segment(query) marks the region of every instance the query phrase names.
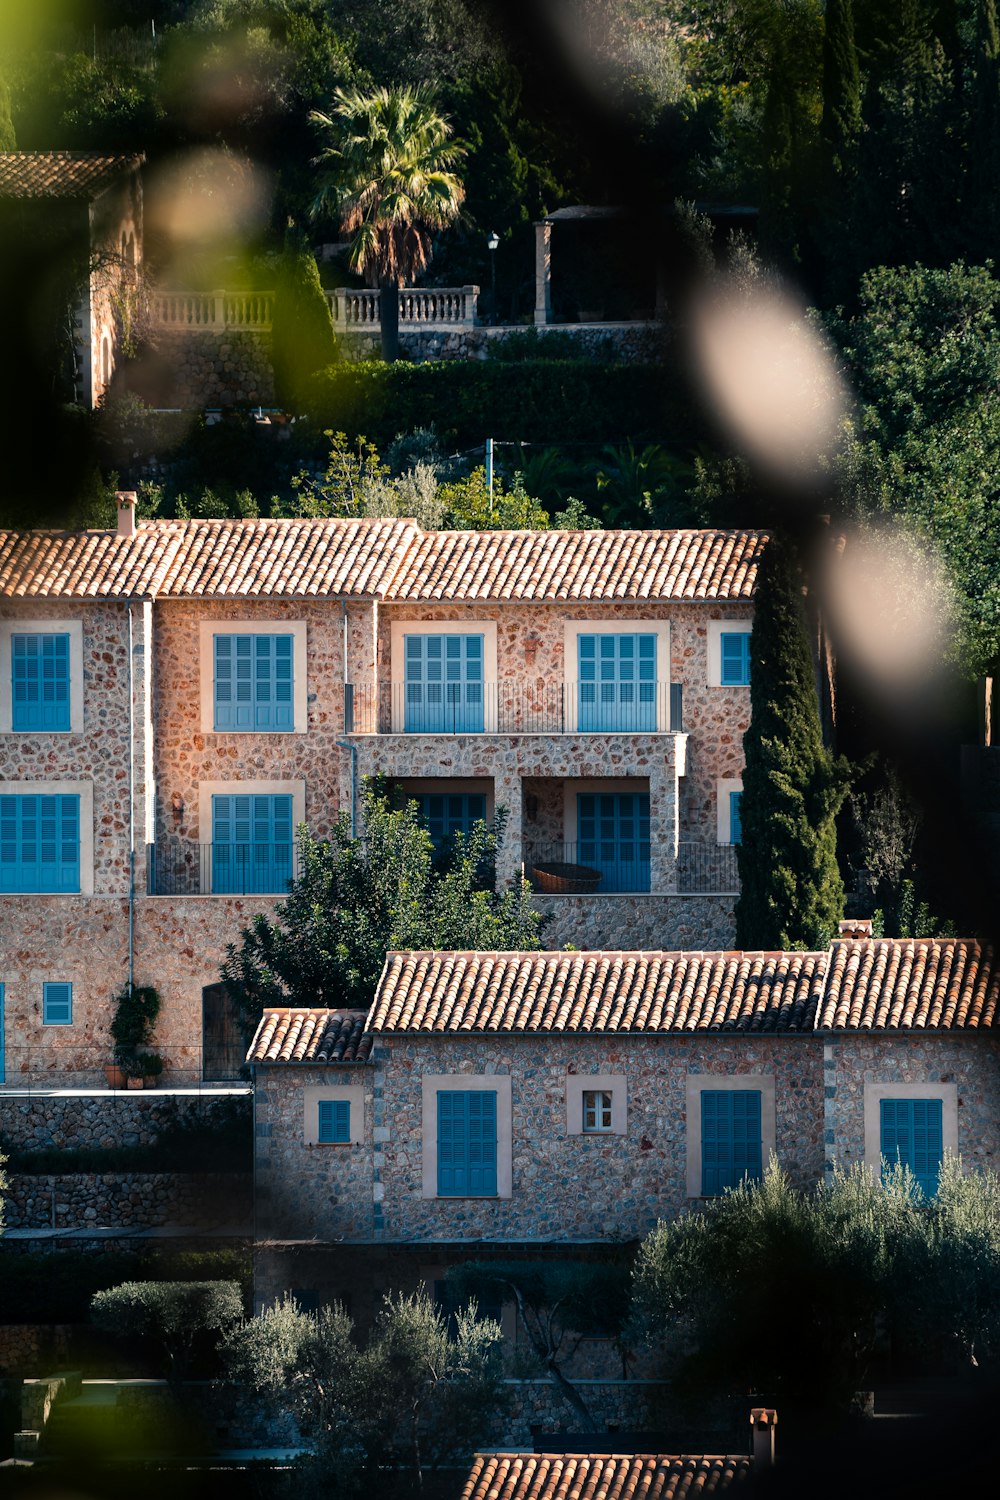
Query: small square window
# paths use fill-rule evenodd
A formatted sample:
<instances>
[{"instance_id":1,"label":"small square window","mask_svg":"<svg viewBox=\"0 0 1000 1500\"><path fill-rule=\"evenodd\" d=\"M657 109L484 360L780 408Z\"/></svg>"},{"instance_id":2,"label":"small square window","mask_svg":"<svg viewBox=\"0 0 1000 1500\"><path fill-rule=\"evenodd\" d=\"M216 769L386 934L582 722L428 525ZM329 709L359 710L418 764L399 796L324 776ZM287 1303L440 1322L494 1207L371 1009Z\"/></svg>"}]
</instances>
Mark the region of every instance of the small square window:
<instances>
[{"instance_id":1,"label":"small square window","mask_svg":"<svg viewBox=\"0 0 1000 1500\"><path fill-rule=\"evenodd\" d=\"M721 670L721 685L748 685L750 681L750 634L746 632L722 632L720 636Z\"/></svg>"},{"instance_id":2,"label":"small square window","mask_svg":"<svg viewBox=\"0 0 1000 1500\"><path fill-rule=\"evenodd\" d=\"M605 1090L587 1090L583 1092L582 1103L583 1107L582 1118L582 1133L595 1133L612 1132L612 1092Z\"/></svg>"},{"instance_id":3,"label":"small square window","mask_svg":"<svg viewBox=\"0 0 1000 1500\"><path fill-rule=\"evenodd\" d=\"M67 1025L72 1023L72 984L63 982L48 982L43 985L43 1024L52 1025Z\"/></svg>"},{"instance_id":4,"label":"small square window","mask_svg":"<svg viewBox=\"0 0 1000 1500\"><path fill-rule=\"evenodd\" d=\"M319 1144L334 1144L349 1143L351 1138L350 1129L350 1102L346 1100L320 1100L318 1104L318 1122L317 1139Z\"/></svg>"}]
</instances>

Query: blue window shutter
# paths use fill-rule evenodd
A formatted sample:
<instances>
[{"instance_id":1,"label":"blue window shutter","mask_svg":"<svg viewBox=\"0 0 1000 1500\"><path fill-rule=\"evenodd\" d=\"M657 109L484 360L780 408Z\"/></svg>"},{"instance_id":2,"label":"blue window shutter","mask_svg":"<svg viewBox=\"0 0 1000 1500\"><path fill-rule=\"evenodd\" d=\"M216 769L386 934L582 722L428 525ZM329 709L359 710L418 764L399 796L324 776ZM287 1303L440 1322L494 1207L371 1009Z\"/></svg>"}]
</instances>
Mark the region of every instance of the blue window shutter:
<instances>
[{"instance_id":1,"label":"blue window shutter","mask_svg":"<svg viewBox=\"0 0 1000 1500\"><path fill-rule=\"evenodd\" d=\"M657 639L655 634L613 633L578 634L578 728L584 732L632 732L655 731L657 727Z\"/></svg>"},{"instance_id":2,"label":"blue window shutter","mask_svg":"<svg viewBox=\"0 0 1000 1500\"><path fill-rule=\"evenodd\" d=\"M755 1181L762 1176L761 1096L759 1090L703 1090L701 1094L702 1146L702 1195L718 1196L727 1188L735 1188L746 1176Z\"/></svg>"},{"instance_id":3,"label":"blue window shutter","mask_svg":"<svg viewBox=\"0 0 1000 1500\"><path fill-rule=\"evenodd\" d=\"M721 661L721 684L726 685L748 685L750 681L750 632L721 632L720 637Z\"/></svg>"},{"instance_id":4,"label":"blue window shutter","mask_svg":"<svg viewBox=\"0 0 1000 1500\"><path fill-rule=\"evenodd\" d=\"M320 1100L318 1107L318 1139L321 1144L350 1142L350 1102L346 1100Z\"/></svg>"},{"instance_id":5,"label":"blue window shutter","mask_svg":"<svg viewBox=\"0 0 1000 1500\"><path fill-rule=\"evenodd\" d=\"M283 892L294 875L294 860L292 798L290 794L259 795L234 793L212 796L212 887L214 892L232 894L277 894Z\"/></svg>"},{"instance_id":6,"label":"blue window shutter","mask_svg":"<svg viewBox=\"0 0 1000 1500\"><path fill-rule=\"evenodd\" d=\"M431 733L483 733L485 725L485 637L481 634L421 634L404 636L404 731Z\"/></svg>"},{"instance_id":7,"label":"blue window shutter","mask_svg":"<svg viewBox=\"0 0 1000 1500\"><path fill-rule=\"evenodd\" d=\"M737 844L742 842L741 805L742 791L730 791L729 796L729 819L730 843Z\"/></svg>"},{"instance_id":8,"label":"blue window shutter","mask_svg":"<svg viewBox=\"0 0 1000 1500\"><path fill-rule=\"evenodd\" d=\"M80 891L80 799L78 795L5 795L0 798L0 893L75 893Z\"/></svg>"},{"instance_id":9,"label":"blue window shutter","mask_svg":"<svg viewBox=\"0 0 1000 1500\"><path fill-rule=\"evenodd\" d=\"M72 1024L72 984L63 982L48 982L43 985L43 1024Z\"/></svg>"},{"instance_id":10,"label":"blue window shutter","mask_svg":"<svg viewBox=\"0 0 1000 1500\"><path fill-rule=\"evenodd\" d=\"M28 633L11 635L12 727L14 731L52 731L65 732L70 730L70 638L67 632Z\"/></svg>"},{"instance_id":11,"label":"blue window shutter","mask_svg":"<svg viewBox=\"0 0 1000 1500\"><path fill-rule=\"evenodd\" d=\"M580 864L601 871L601 891L641 891L650 889L650 818L648 793L578 793L577 806L578 860Z\"/></svg>"},{"instance_id":12,"label":"blue window shutter","mask_svg":"<svg viewBox=\"0 0 1000 1500\"><path fill-rule=\"evenodd\" d=\"M216 634L213 639L214 683L214 727L218 731L263 732L291 732L294 728L294 637L290 634Z\"/></svg>"},{"instance_id":13,"label":"blue window shutter","mask_svg":"<svg viewBox=\"0 0 1000 1500\"><path fill-rule=\"evenodd\" d=\"M491 1090L475 1091L449 1091L437 1092L438 1164L438 1196L495 1196L497 1192L496 1092Z\"/></svg>"},{"instance_id":14,"label":"blue window shutter","mask_svg":"<svg viewBox=\"0 0 1000 1500\"><path fill-rule=\"evenodd\" d=\"M937 1192L940 1168L943 1155L943 1107L941 1099L882 1099L880 1103L880 1154L889 1165L900 1163L909 1168L923 1191L930 1197Z\"/></svg>"}]
</instances>

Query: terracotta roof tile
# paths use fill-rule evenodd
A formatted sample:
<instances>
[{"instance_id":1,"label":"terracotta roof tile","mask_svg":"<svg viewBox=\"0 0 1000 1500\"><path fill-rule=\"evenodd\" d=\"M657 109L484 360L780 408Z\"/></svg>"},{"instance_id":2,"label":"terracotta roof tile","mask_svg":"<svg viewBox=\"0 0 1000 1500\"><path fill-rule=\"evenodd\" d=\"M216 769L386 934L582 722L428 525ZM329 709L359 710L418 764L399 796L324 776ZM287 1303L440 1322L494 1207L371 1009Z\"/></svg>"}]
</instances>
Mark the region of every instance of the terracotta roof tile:
<instances>
[{"instance_id":1,"label":"terracotta roof tile","mask_svg":"<svg viewBox=\"0 0 1000 1500\"><path fill-rule=\"evenodd\" d=\"M406 521L358 521L323 519L160 522L141 522L132 538L112 532L0 532L0 595L19 597L123 598L143 594L165 597L306 597L378 595L397 566L416 530Z\"/></svg>"},{"instance_id":2,"label":"terracotta roof tile","mask_svg":"<svg viewBox=\"0 0 1000 1500\"><path fill-rule=\"evenodd\" d=\"M523 953L389 952L367 1025L374 1031L477 1033L551 1032L555 1033L780 1032L811 1030L822 991L825 953L561 952Z\"/></svg>"},{"instance_id":3,"label":"terracotta roof tile","mask_svg":"<svg viewBox=\"0 0 1000 1500\"><path fill-rule=\"evenodd\" d=\"M985 1029L1000 1026L1000 967L996 964L992 948L967 939L872 940L835 942L831 950L823 1002L817 1017L817 1030L932 1030Z\"/></svg>"},{"instance_id":4,"label":"terracotta roof tile","mask_svg":"<svg viewBox=\"0 0 1000 1500\"><path fill-rule=\"evenodd\" d=\"M320 1065L367 1062L371 1052L372 1039L365 1029L365 1012L348 1010L277 1008L264 1011L246 1058L248 1063L283 1064L310 1063Z\"/></svg>"},{"instance_id":5,"label":"terracotta roof tile","mask_svg":"<svg viewBox=\"0 0 1000 1500\"><path fill-rule=\"evenodd\" d=\"M633 600L688 599L749 600L753 595L758 567L768 536L757 531L611 531L571 532L419 532L404 564L386 590L386 600L504 599Z\"/></svg>"},{"instance_id":6,"label":"terracotta roof tile","mask_svg":"<svg viewBox=\"0 0 1000 1500\"><path fill-rule=\"evenodd\" d=\"M545 1454L501 1452L476 1454L461 1500L687 1500L720 1493L747 1482L751 1478L752 1462L746 1455L687 1457L655 1455Z\"/></svg>"},{"instance_id":7,"label":"terracotta roof tile","mask_svg":"<svg viewBox=\"0 0 1000 1500\"><path fill-rule=\"evenodd\" d=\"M106 154L91 152L18 152L0 153L0 198L52 198L89 200L97 196L112 182L123 174L142 164L144 157L140 154Z\"/></svg>"}]
</instances>

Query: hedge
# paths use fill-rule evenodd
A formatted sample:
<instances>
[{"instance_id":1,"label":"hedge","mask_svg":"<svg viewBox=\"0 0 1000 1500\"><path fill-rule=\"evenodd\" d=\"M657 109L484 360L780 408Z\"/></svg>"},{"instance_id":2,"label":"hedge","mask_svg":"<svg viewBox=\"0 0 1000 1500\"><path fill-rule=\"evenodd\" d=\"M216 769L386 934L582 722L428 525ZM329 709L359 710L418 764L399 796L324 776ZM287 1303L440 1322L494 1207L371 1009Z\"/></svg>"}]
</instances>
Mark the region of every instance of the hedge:
<instances>
[{"instance_id":1,"label":"hedge","mask_svg":"<svg viewBox=\"0 0 1000 1500\"><path fill-rule=\"evenodd\" d=\"M142 1253L103 1250L98 1253L77 1249L3 1254L0 1282L0 1323L80 1323L88 1321L92 1294L130 1280L151 1279L174 1281L232 1280L239 1283L247 1309L252 1303L252 1266L249 1251L230 1249L187 1251L159 1249Z\"/></svg>"},{"instance_id":2,"label":"hedge","mask_svg":"<svg viewBox=\"0 0 1000 1500\"><path fill-rule=\"evenodd\" d=\"M695 417L674 371L658 365L609 365L586 361L527 360L518 362L437 361L419 364L370 362L334 364L320 371L304 384L304 415L322 428L345 432L350 438L362 433L382 447L399 434L432 425L447 445L474 446L489 436L499 440L550 443L580 441L592 444L662 440L666 434L684 432L693 444Z\"/></svg>"}]
</instances>

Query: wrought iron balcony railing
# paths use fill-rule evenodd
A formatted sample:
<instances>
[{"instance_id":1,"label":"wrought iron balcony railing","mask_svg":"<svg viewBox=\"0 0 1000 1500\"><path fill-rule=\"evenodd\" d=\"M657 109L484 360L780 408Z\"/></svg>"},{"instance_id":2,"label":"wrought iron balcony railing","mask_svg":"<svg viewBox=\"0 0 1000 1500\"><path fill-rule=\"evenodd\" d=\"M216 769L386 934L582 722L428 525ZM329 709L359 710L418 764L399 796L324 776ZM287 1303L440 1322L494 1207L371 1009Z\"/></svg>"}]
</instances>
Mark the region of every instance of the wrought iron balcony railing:
<instances>
[{"instance_id":1,"label":"wrought iron balcony railing","mask_svg":"<svg viewBox=\"0 0 1000 1500\"><path fill-rule=\"evenodd\" d=\"M148 894L162 896L235 895L284 895L290 883L300 872L300 851L296 842L264 844L199 844L176 838L168 838L148 847Z\"/></svg>"},{"instance_id":2,"label":"wrought iron balcony railing","mask_svg":"<svg viewBox=\"0 0 1000 1500\"><path fill-rule=\"evenodd\" d=\"M598 894L647 892L651 890L649 844L636 843L626 848L602 841L578 841L574 842L538 842L526 844L524 848L524 874L536 891L542 894Z\"/></svg>"},{"instance_id":3,"label":"wrought iron balcony railing","mask_svg":"<svg viewBox=\"0 0 1000 1500\"><path fill-rule=\"evenodd\" d=\"M497 683L384 683L373 689L347 685L345 692L345 733L367 735L398 733L433 734L473 734L660 733L684 731L682 684L655 682L601 684L596 682L535 684L513 681Z\"/></svg>"},{"instance_id":4,"label":"wrought iron balcony railing","mask_svg":"<svg viewBox=\"0 0 1000 1500\"><path fill-rule=\"evenodd\" d=\"M678 845L678 891L685 893L737 893L740 888L737 858L737 844L713 844L684 841Z\"/></svg>"}]
</instances>

